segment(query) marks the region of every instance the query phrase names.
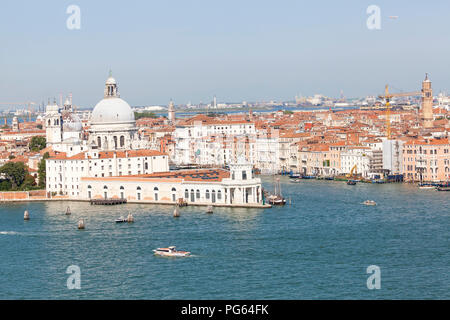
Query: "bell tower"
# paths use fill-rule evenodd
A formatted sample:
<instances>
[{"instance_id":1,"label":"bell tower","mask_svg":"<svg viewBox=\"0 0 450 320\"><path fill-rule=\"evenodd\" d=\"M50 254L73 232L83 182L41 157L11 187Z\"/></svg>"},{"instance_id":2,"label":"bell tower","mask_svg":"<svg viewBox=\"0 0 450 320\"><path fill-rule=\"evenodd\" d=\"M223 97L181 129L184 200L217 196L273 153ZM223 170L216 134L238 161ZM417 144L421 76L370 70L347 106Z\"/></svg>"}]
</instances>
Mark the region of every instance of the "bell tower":
<instances>
[{"instance_id":1,"label":"bell tower","mask_svg":"<svg viewBox=\"0 0 450 320\"><path fill-rule=\"evenodd\" d=\"M48 104L46 108L45 121L46 132L46 136L47 146L55 143L60 143L62 140L62 128L63 122L62 115L57 104L55 99L52 105Z\"/></svg>"},{"instance_id":2,"label":"bell tower","mask_svg":"<svg viewBox=\"0 0 450 320\"><path fill-rule=\"evenodd\" d=\"M432 93L431 82L428 77L428 73L427 72L425 79L422 83L422 119L424 128L432 128L433 126L433 97Z\"/></svg>"}]
</instances>

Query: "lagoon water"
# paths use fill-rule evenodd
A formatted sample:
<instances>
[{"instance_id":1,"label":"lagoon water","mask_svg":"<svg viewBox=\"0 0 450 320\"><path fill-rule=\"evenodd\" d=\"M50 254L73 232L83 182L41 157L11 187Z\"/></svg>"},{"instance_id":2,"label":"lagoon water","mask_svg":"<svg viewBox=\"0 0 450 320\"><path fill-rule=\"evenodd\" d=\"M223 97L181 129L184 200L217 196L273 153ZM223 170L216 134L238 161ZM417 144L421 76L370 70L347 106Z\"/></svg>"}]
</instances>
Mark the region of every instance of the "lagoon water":
<instances>
[{"instance_id":1,"label":"lagoon water","mask_svg":"<svg viewBox=\"0 0 450 320\"><path fill-rule=\"evenodd\" d=\"M281 177L284 196L292 199L293 204L269 209L215 208L214 214L207 215L202 207L189 206L181 209L181 218L172 218L173 207L148 205L94 206L79 202L55 202L0 204L0 299L450 299L450 193L431 190L418 190L415 186L395 184L383 185L361 184L349 187L343 182L306 180L299 183L290 183L288 178ZM170 245L191 251L194 256L187 258L160 258L153 255L152 249ZM378 265L381 270L381 290L368 290L366 283L368 276L366 270L369 265ZM67 277L66 270L72 264L81 268L81 290L69 290L66 285ZM133 212L135 224L115 224L114 219ZM77 230L78 217L85 217L86 230ZM368 199L375 200L379 205L372 207L365 206L360 203ZM30 212L30 221L23 221L24 209ZM71 217L63 214L69 204L72 211ZM265 178L265 187L272 188L270 179Z\"/></svg>"}]
</instances>

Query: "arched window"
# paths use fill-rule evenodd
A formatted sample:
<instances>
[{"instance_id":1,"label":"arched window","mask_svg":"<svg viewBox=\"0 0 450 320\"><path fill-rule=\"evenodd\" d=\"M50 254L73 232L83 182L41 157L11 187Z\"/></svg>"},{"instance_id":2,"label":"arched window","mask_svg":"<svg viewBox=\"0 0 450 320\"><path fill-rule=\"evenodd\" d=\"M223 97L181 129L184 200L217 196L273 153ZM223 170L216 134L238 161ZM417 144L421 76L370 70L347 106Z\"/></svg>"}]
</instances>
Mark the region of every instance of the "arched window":
<instances>
[{"instance_id":1,"label":"arched window","mask_svg":"<svg viewBox=\"0 0 450 320\"><path fill-rule=\"evenodd\" d=\"M124 187L122 186L119 188L122 190L124 190Z\"/></svg>"},{"instance_id":2,"label":"arched window","mask_svg":"<svg viewBox=\"0 0 450 320\"><path fill-rule=\"evenodd\" d=\"M141 200L141 188L139 185L137 188L137 200Z\"/></svg>"},{"instance_id":3,"label":"arched window","mask_svg":"<svg viewBox=\"0 0 450 320\"><path fill-rule=\"evenodd\" d=\"M191 202L195 202L195 196L194 189L191 189L191 191L190 195L191 199L190 198Z\"/></svg>"},{"instance_id":4,"label":"arched window","mask_svg":"<svg viewBox=\"0 0 450 320\"><path fill-rule=\"evenodd\" d=\"M120 186L120 191L121 189L120 194L121 199L122 199L126 198L124 196L124 190L123 192L124 188L123 186Z\"/></svg>"},{"instance_id":5,"label":"arched window","mask_svg":"<svg viewBox=\"0 0 450 320\"><path fill-rule=\"evenodd\" d=\"M200 199L200 191L198 188L196 191L196 198L199 199Z\"/></svg>"},{"instance_id":6,"label":"arched window","mask_svg":"<svg viewBox=\"0 0 450 320\"><path fill-rule=\"evenodd\" d=\"M148 170L148 164L146 161L144 165L145 170Z\"/></svg>"},{"instance_id":7,"label":"arched window","mask_svg":"<svg viewBox=\"0 0 450 320\"><path fill-rule=\"evenodd\" d=\"M173 187L171 190L172 192L176 192L176 188Z\"/></svg>"},{"instance_id":8,"label":"arched window","mask_svg":"<svg viewBox=\"0 0 450 320\"><path fill-rule=\"evenodd\" d=\"M120 136L120 147L123 147L124 145L125 140L124 136Z\"/></svg>"},{"instance_id":9,"label":"arched window","mask_svg":"<svg viewBox=\"0 0 450 320\"><path fill-rule=\"evenodd\" d=\"M205 198L208 199L210 198L210 195L209 190L206 190L205 194Z\"/></svg>"},{"instance_id":10,"label":"arched window","mask_svg":"<svg viewBox=\"0 0 450 320\"><path fill-rule=\"evenodd\" d=\"M91 185L88 185L88 189L91 189L92 188Z\"/></svg>"},{"instance_id":11,"label":"arched window","mask_svg":"<svg viewBox=\"0 0 450 320\"><path fill-rule=\"evenodd\" d=\"M100 148L102 144L101 142L101 138L99 135L97 138L97 144L99 148Z\"/></svg>"},{"instance_id":12,"label":"arched window","mask_svg":"<svg viewBox=\"0 0 450 320\"><path fill-rule=\"evenodd\" d=\"M185 199L188 199L189 197L189 193L188 189L185 189Z\"/></svg>"},{"instance_id":13,"label":"arched window","mask_svg":"<svg viewBox=\"0 0 450 320\"><path fill-rule=\"evenodd\" d=\"M175 202L176 200L176 188L173 187L171 190L172 192L172 201Z\"/></svg>"},{"instance_id":14,"label":"arched window","mask_svg":"<svg viewBox=\"0 0 450 320\"><path fill-rule=\"evenodd\" d=\"M117 136L115 136L113 137L114 141L114 147L117 148L118 146L118 141Z\"/></svg>"},{"instance_id":15,"label":"arched window","mask_svg":"<svg viewBox=\"0 0 450 320\"><path fill-rule=\"evenodd\" d=\"M51 120L49 118L48 123L49 127L51 124Z\"/></svg>"},{"instance_id":16,"label":"arched window","mask_svg":"<svg viewBox=\"0 0 450 320\"><path fill-rule=\"evenodd\" d=\"M222 194L220 189L217 193L217 199L220 200L222 199Z\"/></svg>"},{"instance_id":17,"label":"arched window","mask_svg":"<svg viewBox=\"0 0 450 320\"><path fill-rule=\"evenodd\" d=\"M108 187L106 185L102 188L107 189L108 189Z\"/></svg>"},{"instance_id":18,"label":"arched window","mask_svg":"<svg viewBox=\"0 0 450 320\"><path fill-rule=\"evenodd\" d=\"M158 201L158 195L159 189L156 187L154 187L154 195L155 201Z\"/></svg>"}]
</instances>

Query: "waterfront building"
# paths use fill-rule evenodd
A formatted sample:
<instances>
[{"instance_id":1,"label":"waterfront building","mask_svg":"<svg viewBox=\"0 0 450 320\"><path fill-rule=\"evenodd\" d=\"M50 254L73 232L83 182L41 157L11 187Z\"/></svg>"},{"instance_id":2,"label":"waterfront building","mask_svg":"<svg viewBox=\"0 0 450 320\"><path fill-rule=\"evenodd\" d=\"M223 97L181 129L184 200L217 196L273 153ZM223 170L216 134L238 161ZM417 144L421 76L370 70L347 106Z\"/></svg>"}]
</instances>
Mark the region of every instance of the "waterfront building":
<instances>
[{"instance_id":1,"label":"waterfront building","mask_svg":"<svg viewBox=\"0 0 450 320\"><path fill-rule=\"evenodd\" d=\"M421 181L442 182L450 180L450 145L448 137L443 139L431 139L427 140L421 139L412 139L405 142L403 146L403 150L402 154L403 158L403 165L404 181Z\"/></svg>"},{"instance_id":2,"label":"waterfront building","mask_svg":"<svg viewBox=\"0 0 450 320\"><path fill-rule=\"evenodd\" d=\"M230 170L216 169L183 170L150 174L109 177L82 177L81 182L81 198L86 200L107 198L118 199L125 199L129 202L175 204L182 201L191 205L204 205L208 204L238 206L261 206L263 197L260 179L255 177L251 164L246 162L242 156L239 162L230 165Z\"/></svg>"}]
</instances>

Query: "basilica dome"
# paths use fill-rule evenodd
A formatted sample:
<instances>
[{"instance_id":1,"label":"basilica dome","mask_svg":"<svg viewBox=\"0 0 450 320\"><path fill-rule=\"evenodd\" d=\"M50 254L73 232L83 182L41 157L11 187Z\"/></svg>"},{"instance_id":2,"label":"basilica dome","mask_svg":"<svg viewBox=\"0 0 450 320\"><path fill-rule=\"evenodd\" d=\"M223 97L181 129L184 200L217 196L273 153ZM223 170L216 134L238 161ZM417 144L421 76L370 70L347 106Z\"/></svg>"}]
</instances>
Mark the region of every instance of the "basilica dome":
<instances>
[{"instance_id":1,"label":"basilica dome","mask_svg":"<svg viewBox=\"0 0 450 320\"><path fill-rule=\"evenodd\" d=\"M117 97L109 97L101 100L95 107L92 113L91 118L91 124L93 125L97 124L114 123L134 123L135 121L134 113L128 103L122 99Z\"/></svg>"},{"instance_id":2,"label":"basilica dome","mask_svg":"<svg viewBox=\"0 0 450 320\"><path fill-rule=\"evenodd\" d=\"M104 98L95 106L91 115L91 125L96 126L103 126L110 125L119 126L121 125L126 126L135 125L135 120L134 113L128 103L119 97L116 80L111 75L106 81L104 93Z\"/></svg>"}]
</instances>

